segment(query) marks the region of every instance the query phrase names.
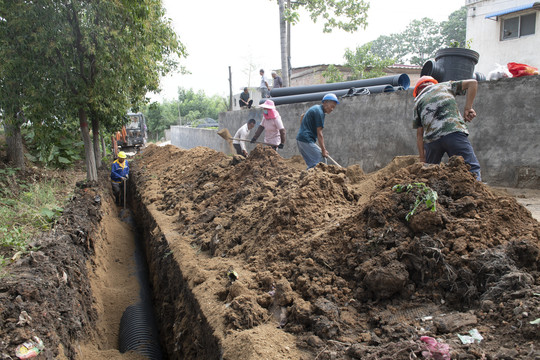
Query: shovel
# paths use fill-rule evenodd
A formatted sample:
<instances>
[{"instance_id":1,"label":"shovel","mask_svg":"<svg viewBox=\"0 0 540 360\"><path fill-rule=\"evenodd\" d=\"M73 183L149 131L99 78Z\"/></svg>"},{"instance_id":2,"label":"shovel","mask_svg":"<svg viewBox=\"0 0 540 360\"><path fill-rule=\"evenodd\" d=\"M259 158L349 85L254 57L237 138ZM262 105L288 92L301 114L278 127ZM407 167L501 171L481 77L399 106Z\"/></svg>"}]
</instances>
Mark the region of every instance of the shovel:
<instances>
[{"instance_id":1,"label":"shovel","mask_svg":"<svg viewBox=\"0 0 540 360\"><path fill-rule=\"evenodd\" d=\"M340 168L342 168L342 166L338 163L329 155L326 157L331 160L334 164Z\"/></svg>"},{"instance_id":2,"label":"shovel","mask_svg":"<svg viewBox=\"0 0 540 360\"><path fill-rule=\"evenodd\" d=\"M225 139L229 143L231 150L232 154L236 152L232 144L233 139L237 141L252 142L249 140L237 138L233 138L227 128L223 128L222 130L218 131L218 135ZM275 147L277 145L264 142L254 142L256 143Z\"/></svg>"}]
</instances>

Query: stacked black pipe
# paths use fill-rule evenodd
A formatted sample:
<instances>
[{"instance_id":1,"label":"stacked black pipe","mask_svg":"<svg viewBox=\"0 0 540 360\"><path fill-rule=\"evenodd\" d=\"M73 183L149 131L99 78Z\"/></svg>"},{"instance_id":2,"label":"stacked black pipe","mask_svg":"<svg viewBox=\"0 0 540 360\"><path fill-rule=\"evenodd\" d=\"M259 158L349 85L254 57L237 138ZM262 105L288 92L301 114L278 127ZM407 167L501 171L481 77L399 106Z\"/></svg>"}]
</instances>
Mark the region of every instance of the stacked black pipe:
<instances>
[{"instance_id":1,"label":"stacked black pipe","mask_svg":"<svg viewBox=\"0 0 540 360\"><path fill-rule=\"evenodd\" d=\"M334 83L273 89L270 91L271 99L277 105L288 104L321 100L325 94L331 92L340 97L387 92L392 92L398 90L407 90L410 84L410 80L407 74L396 74L398 75L387 76L376 78ZM261 99L259 103L263 103L268 99Z\"/></svg>"}]
</instances>

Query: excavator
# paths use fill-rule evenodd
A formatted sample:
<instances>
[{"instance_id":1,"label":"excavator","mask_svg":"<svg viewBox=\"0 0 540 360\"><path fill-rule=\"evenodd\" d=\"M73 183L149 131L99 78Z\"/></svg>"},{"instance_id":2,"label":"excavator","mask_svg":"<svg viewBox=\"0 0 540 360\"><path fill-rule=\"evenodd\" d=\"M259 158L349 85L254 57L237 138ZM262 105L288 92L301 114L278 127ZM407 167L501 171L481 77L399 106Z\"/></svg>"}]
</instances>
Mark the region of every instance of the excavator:
<instances>
[{"instance_id":1,"label":"excavator","mask_svg":"<svg viewBox=\"0 0 540 360\"><path fill-rule=\"evenodd\" d=\"M117 131L116 134L112 135L112 142L114 154L115 157L120 150L127 152L133 151L139 152L141 148L146 147L147 135L146 117L141 113L127 113L128 123L123 126L122 127L121 131Z\"/></svg>"}]
</instances>

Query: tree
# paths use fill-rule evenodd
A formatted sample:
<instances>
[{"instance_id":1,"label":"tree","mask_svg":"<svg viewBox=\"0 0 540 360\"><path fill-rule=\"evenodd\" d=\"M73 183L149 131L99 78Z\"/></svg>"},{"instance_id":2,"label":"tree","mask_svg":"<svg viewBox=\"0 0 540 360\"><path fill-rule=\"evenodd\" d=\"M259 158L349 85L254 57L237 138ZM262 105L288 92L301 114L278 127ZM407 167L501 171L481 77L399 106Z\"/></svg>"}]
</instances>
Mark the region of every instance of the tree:
<instances>
[{"instance_id":1,"label":"tree","mask_svg":"<svg viewBox=\"0 0 540 360\"><path fill-rule=\"evenodd\" d=\"M344 66L350 70L349 80L364 79L379 77L385 75L384 68L394 63L394 59L382 59L371 51L372 43L367 43L353 50L347 48L344 55L345 61ZM328 82L337 82L345 80L343 76L336 67L330 65L323 75Z\"/></svg>"},{"instance_id":2,"label":"tree","mask_svg":"<svg viewBox=\"0 0 540 360\"><path fill-rule=\"evenodd\" d=\"M157 90L159 83L159 77L174 69L176 62L174 56L179 57L184 54L184 49L164 17L164 11L159 0L124 1L54 0L36 6L33 2L8 0L3 3L1 17L4 23L0 30L15 39L20 38L19 52L11 51L7 63L13 65L21 63L31 76L17 78L18 86L3 86L5 97L22 99L19 103L1 104L3 109L25 109L25 114L39 114L41 109L44 116L39 121L54 119L78 119L84 144L88 180L97 180L96 158L90 137L89 124L91 119L95 142L99 139L100 121L123 117L127 109L143 102L146 91ZM1 81L8 84L7 66L2 66ZM14 24L33 24L27 25L13 29ZM30 122L39 120L28 116Z\"/></svg>"},{"instance_id":3,"label":"tree","mask_svg":"<svg viewBox=\"0 0 540 360\"><path fill-rule=\"evenodd\" d=\"M404 46L407 50L407 54L404 59L412 64L421 66L429 59L434 57L435 53L443 44L443 39L440 30L440 24L429 18L423 18L420 20L413 20L403 33Z\"/></svg>"},{"instance_id":4,"label":"tree","mask_svg":"<svg viewBox=\"0 0 540 360\"><path fill-rule=\"evenodd\" d=\"M460 47L466 47L466 30L467 12L467 8L468 7L464 6L456 11L450 14L448 20L441 23L441 33L443 37L443 43L448 45L454 42Z\"/></svg>"},{"instance_id":5,"label":"tree","mask_svg":"<svg viewBox=\"0 0 540 360\"><path fill-rule=\"evenodd\" d=\"M298 11L301 7L308 12L313 22L323 19L324 23L323 31L327 33L336 28L344 30L348 32L354 32L360 27L364 28L367 24L367 11L369 8L369 3L363 0L307 0L300 2L292 2L288 0L288 5L286 9L282 0L278 0L280 24L281 54L282 70L282 75L284 86L289 86L290 80L288 77L288 59L290 55L287 50L287 23L294 24L298 22L299 18Z\"/></svg>"},{"instance_id":6,"label":"tree","mask_svg":"<svg viewBox=\"0 0 540 360\"><path fill-rule=\"evenodd\" d=\"M437 50L445 45L456 43L460 46L465 46L466 18L467 10L465 6L450 14L449 19L440 23L428 18L412 21L403 32L386 36L381 36L373 41L372 51L382 58L393 58L402 63L409 63L419 65L423 65L428 58L433 58Z\"/></svg>"}]
</instances>

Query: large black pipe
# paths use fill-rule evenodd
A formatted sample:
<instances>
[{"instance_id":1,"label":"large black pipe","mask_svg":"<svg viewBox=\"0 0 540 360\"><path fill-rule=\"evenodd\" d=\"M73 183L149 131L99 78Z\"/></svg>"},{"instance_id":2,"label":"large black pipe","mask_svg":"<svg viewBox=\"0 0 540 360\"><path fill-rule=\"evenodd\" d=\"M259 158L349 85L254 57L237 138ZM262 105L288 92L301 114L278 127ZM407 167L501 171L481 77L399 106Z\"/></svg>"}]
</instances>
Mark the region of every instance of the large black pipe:
<instances>
[{"instance_id":1,"label":"large black pipe","mask_svg":"<svg viewBox=\"0 0 540 360\"><path fill-rule=\"evenodd\" d=\"M410 84L410 80L408 74L398 74L396 75L387 76L376 78L359 80L336 83L312 85L272 89L270 92L271 97L274 98L278 97L303 94L325 92L333 92L344 89L369 87L379 85L383 85L402 86L406 91Z\"/></svg>"},{"instance_id":2,"label":"large black pipe","mask_svg":"<svg viewBox=\"0 0 540 360\"><path fill-rule=\"evenodd\" d=\"M322 99L328 92L318 92L316 93L311 93L295 95L286 96L282 96L274 98L270 98L274 103L275 105L279 105L323 100ZM361 94L365 88L370 91L368 93L375 94L373 93L391 92L395 91L394 87L388 84L386 85L381 85L366 87L358 88L344 89L332 91L338 98L347 95ZM267 99L261 99L259 103L260 104L264 103Z\"/></svg>"}]
</instances>

